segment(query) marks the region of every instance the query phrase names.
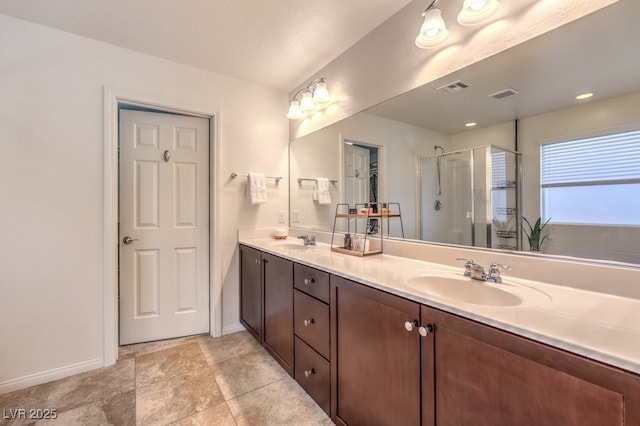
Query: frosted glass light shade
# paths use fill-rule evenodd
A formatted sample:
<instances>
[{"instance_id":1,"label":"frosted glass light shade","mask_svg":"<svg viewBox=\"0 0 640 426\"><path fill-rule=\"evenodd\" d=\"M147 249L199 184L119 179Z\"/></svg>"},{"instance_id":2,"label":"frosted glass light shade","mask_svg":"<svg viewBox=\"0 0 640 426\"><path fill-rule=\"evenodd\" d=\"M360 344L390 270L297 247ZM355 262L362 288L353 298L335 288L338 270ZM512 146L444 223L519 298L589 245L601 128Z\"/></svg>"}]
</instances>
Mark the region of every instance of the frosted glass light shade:
<instances>
[{"instance_id":1,"label":"frosted glass light shade","mask_svg":"<svg viewBox=\"0 0 640 426\"><path fill-rule=\"evenodd\" d=\"M416 46L423 49L428 49L436 47L445 41L449 34L444 21L441 16L441 10L437 9L429 9L424 16L424 21L420 29L420 31L415 41Z\"/></svg>"},{"instance_id":2,"label":"frosted glass light shade","mask_svg":"<svg viewBox=\"0 0 640 426\"><path fill-rule=\"evenodd\" d=\"M290 119L299 119L304 118L306 114L303 112L298 101L294 100L293 99L290 104L289 110L286 116Z\"/></svg>"},{"instance_id":3,"label":"frosted glass light shade","mask_svg":"<svg viewBox=\"0 0 640 426\"><path fill-rule=\"evenodd\" d=\"M315 109L315 102L314 102L312 97L312 93L308 91L307 91L302 94L302 97L300 103L301 110L306 112L311 111Z\"/></svg>"},{"instance_id":4,"label":"frosted glass light shade","mask_svg":"<svg viewBox=\"0 0 640 426\"><path fill-rule=\"evenodd\" d=\"M500 4L499 0L465 0L462 9L458 15L457 20L460 25L469 26L480 24L487 21L498 11Z\"/></svg>"},{"instance_id":5,"label":"frosted glass light shade","mask_svg":"<svg viewBox=\"0 0 640 426\"><path fill-rule=\"evenodd\" d=\"M331 99L328 91L326 85L326 83L321 81L317 83L313 95L313 101L317 104L324 104L329 103Z\"/></svg>"}]
</instances>

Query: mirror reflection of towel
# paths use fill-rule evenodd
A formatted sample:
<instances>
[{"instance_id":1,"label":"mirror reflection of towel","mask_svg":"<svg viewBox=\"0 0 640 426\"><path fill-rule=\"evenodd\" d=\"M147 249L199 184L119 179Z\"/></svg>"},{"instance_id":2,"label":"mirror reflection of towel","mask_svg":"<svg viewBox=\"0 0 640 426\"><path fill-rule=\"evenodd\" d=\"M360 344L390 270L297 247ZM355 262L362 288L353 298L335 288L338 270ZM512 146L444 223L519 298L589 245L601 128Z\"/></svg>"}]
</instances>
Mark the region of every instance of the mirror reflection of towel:
<instances>
[{"instance_id":1,"label":"mirror reflection of towel","mask_svg":"<svg viewBox=\"0 0 640 426\"><path fill-rule=\"evenodd\" d=\"M329 186L330 183L328 178L316 178L316 185L314 188L313 199L317 200L318 204L330 204L331 200Z\"/></svg>"},{"instance_id":2,"label":"mirror reflection of towel","mask_svg":"<svg viewBox=\"0 0 640 426\"><path fill-rule=\"evenodd\" d=\"M267 202L267 196L265 175L261 173L255 173L251 172L253 173L248 173L247 184L247 196L250 200L252 204L262 204Z\"/></svg>"}]
</instances>

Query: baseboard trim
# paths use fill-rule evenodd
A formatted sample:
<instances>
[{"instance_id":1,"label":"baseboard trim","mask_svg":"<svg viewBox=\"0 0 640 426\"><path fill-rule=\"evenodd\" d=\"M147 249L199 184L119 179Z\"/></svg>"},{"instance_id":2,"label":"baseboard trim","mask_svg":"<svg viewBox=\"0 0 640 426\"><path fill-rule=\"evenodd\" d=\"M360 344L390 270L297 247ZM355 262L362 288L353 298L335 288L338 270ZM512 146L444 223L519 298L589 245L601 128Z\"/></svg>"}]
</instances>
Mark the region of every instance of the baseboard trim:
<instances>
[{"instance_id":1,"label":"baseboard trim","mask_svg":"<svg viewBox=\"0 0 640 426\"><path fill-rule=\"evenodd\" d=\"M238 332L244 331L246 330L244 326L240 323L232 324L234 325L224 326L222 329L222 334L223 336L229 334L237 333Z\"/></svg>"},{"instance_id":2,"label":"baseboard trim","mask_svg":"<svg viewBox=\"0 0 640 426\"><path fill-rule=\"evenodd\" d=\"M96 359L90 360L37 373L5 381L0 383L0 395L22 389L60 379L91 370L104 367L104 361L101 357Z\"/></svg>"}]
</instances>

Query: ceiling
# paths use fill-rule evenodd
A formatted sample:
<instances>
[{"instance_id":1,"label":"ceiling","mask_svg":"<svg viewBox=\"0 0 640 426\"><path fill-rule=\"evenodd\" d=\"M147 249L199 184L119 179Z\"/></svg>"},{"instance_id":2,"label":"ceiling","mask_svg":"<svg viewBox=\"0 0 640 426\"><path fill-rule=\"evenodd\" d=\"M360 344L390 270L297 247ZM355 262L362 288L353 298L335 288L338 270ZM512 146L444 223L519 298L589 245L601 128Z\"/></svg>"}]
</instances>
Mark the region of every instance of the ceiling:
<instances>
[{"instance_id":1,"label":"ceiling","mask_svg":"<svg viewBox=\"0 0 640 426\"><path fill-rule=\"evenodd\" d=\"M538 37L369 109L368 113L450 134L466 131L465 122L476 122L480 128L578 105L575 95L587 92L595 92L595 96L588 101L595 101L640 91L640 57L637 44L640 39L640 25L636 24L640 12L640 1L620 1L560 28ZM448 95L437 88L458 80L466 82L471 87ZM497 100L487 96L507 88L516 89L520 94Z\"/></svg>"},{"instance_id":2,"label":"ceiling","mask_svg":"<svg viewBox=\"0 0 640 426\"><path fill-rule=\"evenodd\" d=\"M0 13L133 50L207 70L289 91L299 85L409 3L410 0L184 0L1 0Z\"/></svg>"}]
</instances>

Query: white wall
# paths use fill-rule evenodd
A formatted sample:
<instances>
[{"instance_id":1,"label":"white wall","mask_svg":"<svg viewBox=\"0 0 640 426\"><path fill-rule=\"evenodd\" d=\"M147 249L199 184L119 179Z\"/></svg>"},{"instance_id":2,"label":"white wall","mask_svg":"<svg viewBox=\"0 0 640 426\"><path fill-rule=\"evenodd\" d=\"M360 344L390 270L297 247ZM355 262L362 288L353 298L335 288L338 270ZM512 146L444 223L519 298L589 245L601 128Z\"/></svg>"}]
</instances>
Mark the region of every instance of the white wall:
<instances>
[{"instance_id":1,"label":"white wall","mask_svg":"<svg viewBox=\"0 0 640 426\"><path fill-rule=\"evenodd\" d=\"M220 112L221 193L219 214L221 226L220 242L223 270L218 272L223 280L223 328L228 331L238 326L238 273L236 239L236 228L274 226L277 220L277 211L288 209L288 183L285 178L278 188L269 190L269 204L251 208L244 198L243 179L226 180L231 172L257 171L287 176L288 129L285 116L288 95L280 91L189 67L0 15L0 147L0 357L0 393L103 365L103 86L109 86L164 100L170 104L199 106Z\"/></svg>"},{"instance_id":2,"label":"white wall","mask_svg":"<svg viewBox=\"0 0 640 426\"><path fill-rule=\"evenodd\" d=\"M505 123L455 134L451 135L451 150L461 150L490 145L496 145L511 150L515 150L515 122L511 121Z\"/></svg>"},{"instance_id":3,"label":"white wall","mask_svg":"<svg viewBox=\"0 0 640 426\"><path fill-rule=\"evenodd\" d=\"M386 176L380 176L380 188L385 190L380 195L380 202L399 202L401 206L405 238L418 238L416 226L416 156L433 156L433 145L450 146L449 137L441 133L365 113L361 113L294 141L291 144L291 211L300 210L300 222L291 225L328 230L332 229L336 203L341 201L342 193L338 190L344 187L344 182L340 182L337 189L332 191L333 206L319 206L311 200L311 184L300 186L294 181L298 176L309 177L322 176L342 180L342 141L345 140L383 147L386 158L379 158L379 167L386 169ZM394 237L398 235L399 229L396 223L391 223Z\"/></svg>"}]
</instances>

